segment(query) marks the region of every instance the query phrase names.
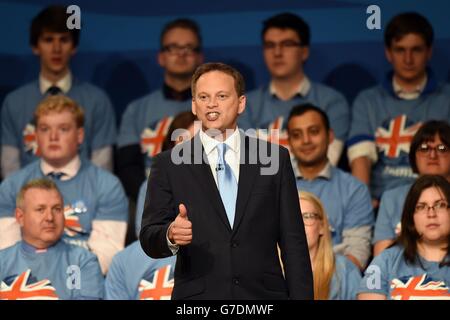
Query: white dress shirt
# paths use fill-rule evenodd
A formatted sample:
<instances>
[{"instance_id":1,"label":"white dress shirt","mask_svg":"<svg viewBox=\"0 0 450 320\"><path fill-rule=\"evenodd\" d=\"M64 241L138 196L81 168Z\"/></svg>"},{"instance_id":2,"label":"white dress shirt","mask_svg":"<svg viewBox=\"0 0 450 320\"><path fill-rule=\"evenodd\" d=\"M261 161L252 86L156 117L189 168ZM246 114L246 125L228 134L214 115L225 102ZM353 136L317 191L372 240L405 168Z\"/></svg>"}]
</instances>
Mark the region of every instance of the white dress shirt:
<instances>
[{"instance_id":1,"label":"white dress shirt","mask_svg":"<svg viewBox=\"0 0 450 320\"><path fill-rule=\"evenodd\" d=\"M240 145L241 147L240 132L237 126L235 130L224 142L228 147L225 154L225 161L230 167L236 179L237 184L239 180L240 156ZM219 155L216 147L221 142L209 136L202 130L200 130L199 135L201 141L207 157L213 177L218 188L216 168L218 163ZM173 255L177 254L179 247L177 244L172 243L169 239L168 233L173 223L173 221L167 230L166 234L167 244Z\"/></svg>"},{"instance_id":2,"label":"white dress shirt","mask_svg":"<svg viewBox=\"0 0 450 320\"><path fill-rule=\"evenodd\" d=\"M240 129L236 128L232 135L229 136L224 142L228 147L225 154L225 161L230 167L235 177L237 182L239 181L240 149L240 145L241 143L239 130ZM216 169L218 162L219 156L216 146L222 142L208 136L202 129L199 133L202 144L208 159L209 164L214 178L217 186L217 174Z\"/></svg>"},{"instance_id":3,"label":"white dress shirt","mask_svg":"<svg viewBox=\"0 0 450 320\"><path fill-rule=\"evenodd\" d=\"M52 172L59 172L64 173L60 180L63 181L69 180L76 176L81 166L81 161L79 155L78 155L72 159L68 164L61 168L55 168L46 162L42 159L40 165L40 167L42 171L45 176Z\"/></svg>"},{"instance_id":4,"label":"white dress shirt","mask_svg":"<svg viewBox=\"0 0 450 320\"><path fill-rule=\"evenodd\" d=\"M39 82L40 92L44 95L50 87L55 86L57 86L65 95L70 90L72 83L72 75L70 71L65 75L65 76L55 83L53 83L50 81L46 79L40 74L39 78Z\"/></svg>"}]
</instances>

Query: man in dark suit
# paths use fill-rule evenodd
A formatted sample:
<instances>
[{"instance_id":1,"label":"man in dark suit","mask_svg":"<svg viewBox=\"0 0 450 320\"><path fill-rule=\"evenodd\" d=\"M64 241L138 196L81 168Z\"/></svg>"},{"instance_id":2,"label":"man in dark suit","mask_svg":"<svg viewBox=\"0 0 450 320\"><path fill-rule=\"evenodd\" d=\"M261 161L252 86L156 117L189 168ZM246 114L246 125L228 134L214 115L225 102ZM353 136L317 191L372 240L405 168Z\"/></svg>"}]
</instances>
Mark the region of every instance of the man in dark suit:
<instances>
[{"instance_id":1,"label":"man in dark suit","mask_svg":"<svg viewBox=\"0 0 450 320\"><path fill-rule=\"evenodd\" d=\"M241 74L230 66L220 63L208 63L199 67L192 78L192 110L201 122L202 129L193 139L157 156L153 164L149 180L140 236L141 246L150 257L160 258L177 254L173 299L313 299L313 283L310 261L294 176L287 150L283 147L246 136L237 129L237 117L245 110L244 82ZM280 262L277 247L279 247L284 270Z\"/></svg>"}]
</instances>

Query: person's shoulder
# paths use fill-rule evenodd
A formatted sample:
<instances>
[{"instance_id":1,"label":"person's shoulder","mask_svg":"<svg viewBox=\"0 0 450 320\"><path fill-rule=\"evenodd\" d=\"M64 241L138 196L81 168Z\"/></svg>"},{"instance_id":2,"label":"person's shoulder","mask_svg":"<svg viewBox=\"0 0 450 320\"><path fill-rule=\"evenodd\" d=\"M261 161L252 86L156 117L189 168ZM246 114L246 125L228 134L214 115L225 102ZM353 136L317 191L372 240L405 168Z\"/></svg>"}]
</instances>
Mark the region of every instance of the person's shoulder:
<instances>
[{"instance_id":1,"label":"person's shoulder","mask_svg":"<svg viewBox=\"0 0 450 320\"><path fill-rule=\"evenodd\" d=\"M409 184L403 184L401 185L385 191L382 196L384 198L396 198L400 196L405 195L407 194L412 185L412 183L407 183Z\"/></svg>"},{"instance_id":2,"label":"person's shoulder","mask_svg":"<svg viewBox=\"0 0 450 320\"><path fill-rule=\"evenodd\" d=\"M98 261L96 255L87 249L74 244L67 243L63 240L59 240L61 241L57 244L60 250L66 252L71 258L77 261L83 262L84 261L93 259Z\"/></svg>"},{"instance_id":3,"label":"person's shoulder","mask_svg":"<svg viewBox=\"0 0 450 320\"><path fill-rule=\"evenodd\" d=\"M373 261L375 262L376 260L389 261L389 262L397 260L399 258L403 258L404 249L401 245L397 244L395 244L390 247L384 250L376 257L375 257Z\"/></svg>"},{"instance_id":4,"label":"person's shoulder","mask_svg":"<svg viewBox=\"0 0 450 320\"><path fill-rule=\"evenodd\" d=\"M77 175L95 178L94 179L98 182L111 187L116 187L114 186L121 183L118 177L109 171L94 164L89 160L83 158L81 167Z\"/></svg>"},{"instance_id":5,"label":"person's shoulder","mask_svg":"<svg viewBox=\"0 0 450 320\"><path fill-rule=\"evenodd\" d=\"M430 92L429 91L429 95L433 97L446 97L450 98L450 84L446 83L436 83L435 87L433 88L435 89Z\"/></svg>"},{"instance_id":6,"label":"person's shoulder","mask_svg":"<svg viewBox=\"0 0 450 320\"><path fill-rule=\"evenodd\" d=\"M375 85L364 89L360 91L357 95L355 99L355 102L361 102L361 100L369 100L371 101L375 99L379 99L381 97L385 97L390 95L387 91L382 85L383 84L377 84Z\"/></svg>"},{"instance_id":7,"label":"person's shoulder","mask_svg":"<svg viewBox=\"0 0 450 320\"><path fill-rule=\"evenodd\" d=\"M366 185L350 173L343 170L335 166L332 166L332 179L334 178L339 180L346 185L350 186L353 188L360 188L366 186Z\"/></svg>"},{"instance_id":8,"label":"person's shoulder","mask_svg":"<svg viewBox=\"0 0 450 320\"><path fill-rule=\"evenodd\" d=\"M6 248L0 250L0 265L2 261L6 261L9 260L12 255L13 255L20 249L21 241L19 241L13 245Z\"/></svg>"},{"instance_id":9,"label":"person's shoulder","mask_svg":"<svg viewBox=\"0 0 450 320\"><path fill-rule=\"evenodd\" d=\"M358 267L347 258L344 256L340 254L335 254L335 258L336 268L338 268L343 271L347 273L357 271L359 274L360 272L358 268Z\"/></svg>"},{"instance_id":10,"label":"person's shoulder","mask_svg":"<svg viewBox=\"0 0 450 320\"><path fill-rule=\"evenodd\" d=\"M137 240L132 243L116 254L113 259L117 263L122 263L126 262L135 261L136 257L138 256L142 256L147 257L141 247L140 241L138 240Z\"/></svg>"},{"instance_id":11,"label":"person's shoulder","mask_svg":"<svg viewBox=\"0 0 450 320\"><path fill-rule=\"evenodd\" d=\"M76 90L84 91L90 94L99 95L103 95L107 96L105 90L94 84L90 82L81 80L74 77L73 81L72 88Z\"/></svg>"},{"instance_id":12,"label":"person's shoulder","mask_svg":"<svg viewBox=\"0 0 450 320\"><path fill-rule=\"evenodd\" d=\"M39 90L38 80L34 80L18 87L10 92L6 95L5 100L13 100L22 99L28 96L31 90ZM15 108L18 106L12 106Z\"/></svg>"},{"instance_id":13,"label":"person's shoulder","mask_svg":"<svg viewBox=\"0 0 450 320\"><path fill-rule=\"evenodd\" d=\"M254 104L260 102L268 92L268 86L267 84L256 88L246 93L247 103L248 101L251 105L252 103Z\"/></svg>"},{"instance_id":14,"label":"person's shoulder","mask_svg":"<svg viewBox=\"0 0 450 320\"><path fill-rule=\"evenodd\" d=\"M42 175L40 170L39 161L35 161L18 170L13 173L7 177L3 180L2 185L4 184L15 185L22 185L31 179L36 178Z\"/></svg>"},{"instance_id":15,"label":"person's shoulder","mask_svg":"<svg viewBox=\"0 0 450 320\"><path fill-rule=\"evenodd\" d=\"M134 110L144 108L148 108L152 103L155 99L159 99L163 96L162 93L161 89L157 89L143 96L137 98L131 101L128 105L127 109L132 110Z\"/></svg>"},{"instance_id":16,"label":"person's shoulder","mask_svg":"<svg viewBox=\"0 0 450 320\"><path fill-rule=\"evenodd\" d=\"M344 95L340 92L334 88L325 84L319 82L311 81L311 89L317 91L317 93L321 96L333 97L337 97L345 99Z\"/></svg>"}]
</instances>

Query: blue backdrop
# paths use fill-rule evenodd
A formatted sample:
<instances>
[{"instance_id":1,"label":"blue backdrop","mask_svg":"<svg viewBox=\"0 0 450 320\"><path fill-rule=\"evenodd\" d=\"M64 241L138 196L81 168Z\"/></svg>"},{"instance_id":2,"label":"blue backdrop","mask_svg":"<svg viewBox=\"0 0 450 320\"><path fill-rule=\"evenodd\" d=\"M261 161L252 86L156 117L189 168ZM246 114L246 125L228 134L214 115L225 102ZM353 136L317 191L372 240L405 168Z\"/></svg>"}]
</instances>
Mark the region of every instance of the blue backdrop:
<instances>
[{"instance_id":1,"label":"blue backdrop","mask_svg":"<svg viewBox=\"0 0 450 320\"><path fill-rule=\"evenodd\" d=\"M160 32L163 25L170 20L179 17L194 18L202 28L206 61L221 61L234 65L244 74L249 90L269 80L261 52L260 34L262 21L271 15L284 11L290 11L301 15L310 25L312 32L311 55L306 67L307 74L315 80L324 82L342 91L351 102L357 92L378 82L389 68L383 53L383 30L367 30L366 25L366 8L373 3L381 7L381 23L383 28L392 16L401 12L414 10L423 14L433 23L436 36L432 65L439 80L449 81L450 33L448 14L450 10L450 2L443 0L383 0L379 1L349 0L342 1L334 0L190 0L146 1L142 0L78 1L73 0L52 2L35 0L0 0L0 39L0 102L6 93L36 77L39 70L38 59L32 55L28 42L28 29L32 17L45 6L52 3L75 4L81 8L82 29L80 47L71 67L76 76L94 83L106 90L114 103L118 121L126 105L132 100L158 87L162 80L162 72L156 61Z\"/></svg>"}]
</instances>

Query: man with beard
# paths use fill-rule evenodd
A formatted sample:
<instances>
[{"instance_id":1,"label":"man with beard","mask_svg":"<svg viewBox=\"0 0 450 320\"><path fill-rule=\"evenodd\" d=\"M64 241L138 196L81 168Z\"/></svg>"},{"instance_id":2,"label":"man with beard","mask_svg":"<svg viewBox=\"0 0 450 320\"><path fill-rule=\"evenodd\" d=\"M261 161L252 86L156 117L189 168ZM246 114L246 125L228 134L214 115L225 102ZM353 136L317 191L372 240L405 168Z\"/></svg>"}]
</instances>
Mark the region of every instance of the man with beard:
<instances>
[{"instance_id":1,"label":"man with beard","mask_svg":"<svg viewBox=\"0 0 450 320\"><path fill-rule=\"evenodd\" d=\"M329 219L335 251L346 256L362 270L365 266L370 255L370 247L371 231L374 221L369 190L364 184L349 174L331 165L327 156L327 151L334 138L334 133L330 126L328 118L325 112L316 106L309 104L304 104L293 107L288 118L288 134L290 149L295 158L292 163L297 180L297 186L299 190L311 192L320 198L326 210Z\"/></svg>"}]
</instances>

